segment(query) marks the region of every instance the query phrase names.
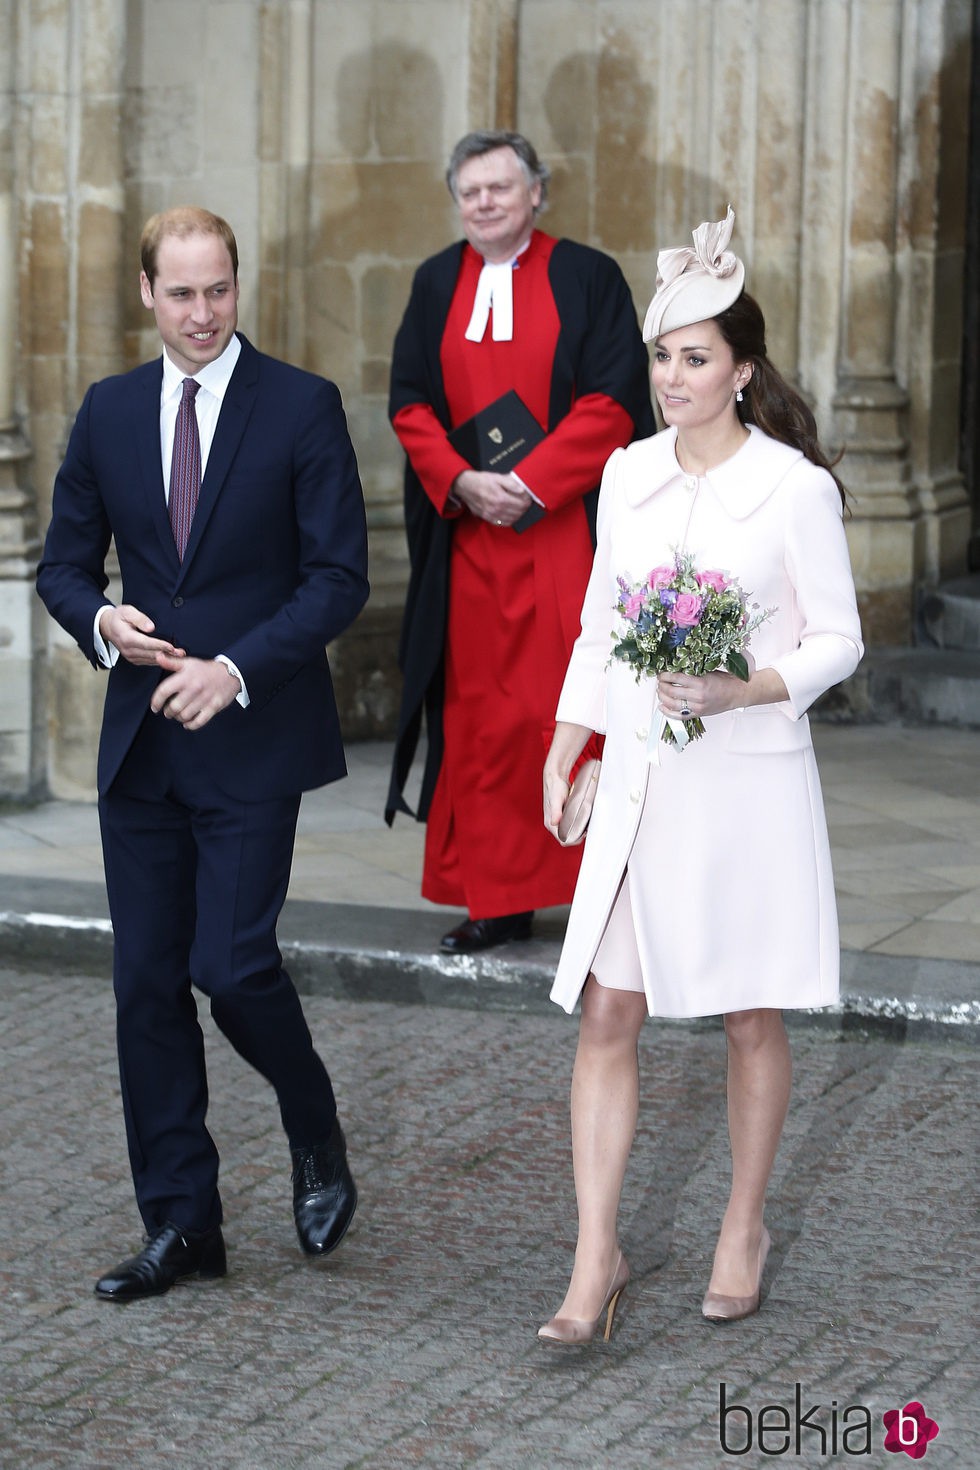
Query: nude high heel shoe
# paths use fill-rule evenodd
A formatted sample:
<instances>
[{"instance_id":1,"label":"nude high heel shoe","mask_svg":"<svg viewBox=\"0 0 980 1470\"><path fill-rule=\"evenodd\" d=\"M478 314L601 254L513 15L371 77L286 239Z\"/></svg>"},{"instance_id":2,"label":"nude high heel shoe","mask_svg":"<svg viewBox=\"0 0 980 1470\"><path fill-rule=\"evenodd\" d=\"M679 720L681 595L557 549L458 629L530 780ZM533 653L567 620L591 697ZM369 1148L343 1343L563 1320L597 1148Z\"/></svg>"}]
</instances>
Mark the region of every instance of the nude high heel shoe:
<instances>
[{"instance_id":1,"label":"nude high heel shoe","mask_svg":"<svg viewBox=\"0 0 980 1470\"><path fill-rule=\"evenodd\" d=\"M594 1320L554 1317L539 1329L537 1336L543 1342L565 1345L586 1345L594 1339L605 1315L604 1342L609 1340L616 1308L622 1292L629 1279L630 1273L628 1265L621 1251L610 1284L598 1316Z\"/></svg>"},{"instance_id":2,"label":"nude high heel shoe","mask_svg":"<svg viewBox=\"0 0 980 1470\"><path fill-rule=\"evenodd\" d=\"M702 1307L703 1316L712 1323L730 1322L740 1320L756 1313L760 1307L762 1277L771 1242L769 1232L763 1227L759 1253L758 1282L755 1292L748 1296L730 1296L708 1290L703 1300Z\"/></svg>"}]
</instances>

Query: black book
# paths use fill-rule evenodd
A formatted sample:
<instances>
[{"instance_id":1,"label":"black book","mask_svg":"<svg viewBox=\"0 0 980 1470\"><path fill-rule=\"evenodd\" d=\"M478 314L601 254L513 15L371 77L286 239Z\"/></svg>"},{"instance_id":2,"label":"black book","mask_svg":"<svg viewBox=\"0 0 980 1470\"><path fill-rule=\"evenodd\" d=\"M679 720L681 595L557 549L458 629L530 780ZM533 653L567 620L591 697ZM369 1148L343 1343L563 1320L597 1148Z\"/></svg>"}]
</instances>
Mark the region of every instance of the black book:
<instances>
[{"instance_id":1,"label":"black book","mask_svg":"<svg viewBox=\"0 0 980 1470\"><path fill-rule=\"evenodd\" d=\"M510 391L448 433L449 441L461 456L475 469L506 474L545 438L545 432L516 392ZM534 503L514 525L514 531L522 532L545 515L544 508Z\"/></svg>"}]
</instances>

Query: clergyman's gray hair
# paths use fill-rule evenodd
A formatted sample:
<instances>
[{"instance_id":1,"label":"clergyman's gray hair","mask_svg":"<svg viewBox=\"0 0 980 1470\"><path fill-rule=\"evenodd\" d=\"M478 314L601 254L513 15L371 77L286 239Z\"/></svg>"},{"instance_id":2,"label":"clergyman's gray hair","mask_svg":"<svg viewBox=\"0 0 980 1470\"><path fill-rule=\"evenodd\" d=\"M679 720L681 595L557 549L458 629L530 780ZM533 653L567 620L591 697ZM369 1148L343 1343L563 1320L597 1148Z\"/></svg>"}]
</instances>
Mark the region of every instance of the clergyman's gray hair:
<instances>
[{"instance_id":1,"label":"clergyman's gray hair","mask_svg":"<svg viewBox=\"0 0 980 1470\"><path fill-rule=\"evenodd\" d=\"M541 162L533 145L521 134L503 130L487 130L470 132L458 142L453 150L446 173L446 182L454 200L458 202L457 185L458 175L462 166L471 159L503 147L510 147L517 157L530 188L536 182L540 185L541 193L540 201L535 213L539 213L545 208L550 170L547 165Z\"/></svg>"}]
</instances>

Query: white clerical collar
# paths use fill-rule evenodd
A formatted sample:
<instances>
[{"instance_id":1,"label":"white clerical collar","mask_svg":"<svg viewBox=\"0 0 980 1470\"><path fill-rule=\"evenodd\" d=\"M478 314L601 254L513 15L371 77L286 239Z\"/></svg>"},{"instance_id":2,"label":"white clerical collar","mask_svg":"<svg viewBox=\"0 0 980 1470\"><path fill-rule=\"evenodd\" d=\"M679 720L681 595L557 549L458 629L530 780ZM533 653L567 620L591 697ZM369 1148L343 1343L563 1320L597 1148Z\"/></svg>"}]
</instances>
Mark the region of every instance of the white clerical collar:
<instances>
[{"instance_id":1,"label":"white clerical collar","mask_svg":"<svg viewBox=\"0 0 980 1470\"><path fill-rule=\"evenodd\" d=\"M511 341L513 337L513 272L521 255L525 252L530 244L530 239L509 262L494 263L484 261L478 281L470 321L464 337L471 342L483 341L492 306L493 313L492 336L493 341Z\"/></svg>"}]
</instances>

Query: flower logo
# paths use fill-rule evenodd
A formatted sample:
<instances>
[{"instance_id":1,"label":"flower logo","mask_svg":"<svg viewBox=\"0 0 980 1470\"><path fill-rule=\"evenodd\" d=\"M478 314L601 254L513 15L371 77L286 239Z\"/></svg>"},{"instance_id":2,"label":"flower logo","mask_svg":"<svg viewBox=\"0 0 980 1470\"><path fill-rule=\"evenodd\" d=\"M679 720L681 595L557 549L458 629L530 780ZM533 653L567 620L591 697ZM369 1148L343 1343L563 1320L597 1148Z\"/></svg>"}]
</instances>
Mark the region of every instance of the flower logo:
<instances>
[{"instance_id":1,"label":"flower logo","mask_svg":"<svg viewBox=\"0 0 980 1470\"><path fill-rule=\"evenodd\" d=\"M882 1417L887 1433L883 1448L892 1453L904 1452L914 1459L921 1459L925 1456L929 1443L939 1435L939 1425L926 1415L923 1405L917 1401L911 1401L902 1408L886 1411Z\"/></svg>"}]
</instances>

